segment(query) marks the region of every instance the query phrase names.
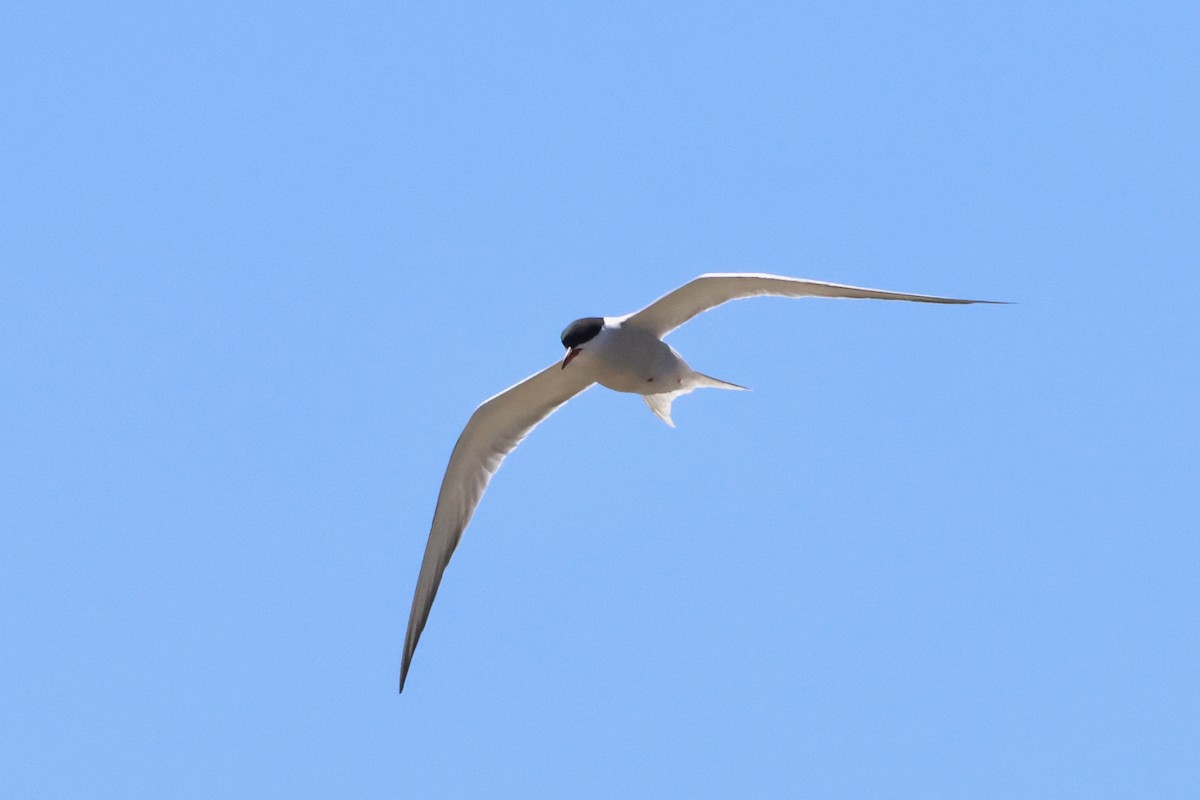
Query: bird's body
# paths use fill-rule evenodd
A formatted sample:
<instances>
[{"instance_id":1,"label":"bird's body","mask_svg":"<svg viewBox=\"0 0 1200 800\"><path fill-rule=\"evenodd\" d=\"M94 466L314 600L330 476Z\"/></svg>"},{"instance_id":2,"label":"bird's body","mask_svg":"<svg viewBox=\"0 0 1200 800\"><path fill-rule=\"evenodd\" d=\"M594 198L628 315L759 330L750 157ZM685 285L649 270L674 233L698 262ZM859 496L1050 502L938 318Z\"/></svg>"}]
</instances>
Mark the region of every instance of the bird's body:
<instances>
[{"instance_id":1,"label":"bird's body","mask_svg":"<svg viewBox=\"0 0 1200 800\"><path fill-rule=\"evenodd\" d=\"M674 427L670 414L671 404L675 398L701 387L707 387L739 390L745 388L701 374L692 369L672 347L650 332L635 325L624 324L625 318L603 318L603 326L571 362L571 367L579 370L596 383L614 391L641 395L651 410L667 424Z\"/></svg>"},{"instance_id":2,"label":"bird's body","mask_svg":"<svg viewBox=\"0 0 1200 800\"><path fill-rule=\"evenodd\" d=\"M576 394L596 383L615 391L641 395L651 410L672 428L671 405L675 398L701 387L741 389L745 388L694 371L662 337L699 313L730 300L760 295L793 297L814 296L896 300L948 304L989 302L900 293L770 275L752 274L712 274L700 276L635 313L620 317L592 317L577 319L564 330L560 339L567 350L565 358L484 402L475 411L454 447L442 484L416 588L405 641L400 682L402 691L410 663L446 566L487 485L507 454L540 422Z\"/></svg>"},{"instance_id":3,"label":"bird's body","mask_svg":"<svg viewBox=\"0 0 1200 800\"><path fill-rule=\"evenodd\" d=\"M604 318L604 326L572 362L574 366L589 371L595 382L614 391L646 395L670 391L680 387L691 370L675 350L660 339L637 327L622 325L619 318Z\"/></svg>"}]
</instances>

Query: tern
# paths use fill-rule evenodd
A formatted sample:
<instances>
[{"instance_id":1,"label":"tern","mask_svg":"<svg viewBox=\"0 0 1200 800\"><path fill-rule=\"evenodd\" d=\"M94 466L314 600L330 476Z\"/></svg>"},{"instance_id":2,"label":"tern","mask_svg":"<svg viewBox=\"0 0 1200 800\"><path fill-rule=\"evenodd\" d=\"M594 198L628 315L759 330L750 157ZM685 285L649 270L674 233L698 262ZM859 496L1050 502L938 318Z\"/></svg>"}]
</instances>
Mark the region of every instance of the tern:
<instances>
[{"instance_id":1,"label":"tern","mask_svg":"<svg viewBox=\"0 0 1200 800\"><path fill-rule=\"evenodd\" d=\"M417 643L424 628L445 569L488 484L507 455L542 421L573 397L595 383L616 391L640 395L655 415L672 428L671 405L676 398L702 387L737 390L746 388L693 370L663 337L698 314L732 300L758 296L853 298L948 304L996 303L992 302L903 293L764 274L742 273L703 274L638 311L621 317L584 317L571 322L560 335L565 357L482 403L473 413L455 445L442 482L410 612L403 653L399 687L402 693Z\"/></svg>"}]
</instances>

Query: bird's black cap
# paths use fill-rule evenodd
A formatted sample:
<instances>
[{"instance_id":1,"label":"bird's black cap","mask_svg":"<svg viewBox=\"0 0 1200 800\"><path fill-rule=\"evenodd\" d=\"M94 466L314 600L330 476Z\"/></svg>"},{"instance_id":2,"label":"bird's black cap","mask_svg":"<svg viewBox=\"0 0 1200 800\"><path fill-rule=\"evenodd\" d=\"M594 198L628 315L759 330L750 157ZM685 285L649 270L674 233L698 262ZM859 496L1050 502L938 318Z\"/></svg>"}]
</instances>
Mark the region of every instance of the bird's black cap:
<instances>
[{"instance_id":1,"label":"bird's black cap","mask_svg":"<svg viewBox=\"0 0 1200 800\"><path fill-rule=\"evenodd\" d=\"M567 326L562 333L561 340L564 347L569 348L575 348L593 339L602 329L604 322L603 318L597 317L579 318Z\"/></svg>"}]
</instances>

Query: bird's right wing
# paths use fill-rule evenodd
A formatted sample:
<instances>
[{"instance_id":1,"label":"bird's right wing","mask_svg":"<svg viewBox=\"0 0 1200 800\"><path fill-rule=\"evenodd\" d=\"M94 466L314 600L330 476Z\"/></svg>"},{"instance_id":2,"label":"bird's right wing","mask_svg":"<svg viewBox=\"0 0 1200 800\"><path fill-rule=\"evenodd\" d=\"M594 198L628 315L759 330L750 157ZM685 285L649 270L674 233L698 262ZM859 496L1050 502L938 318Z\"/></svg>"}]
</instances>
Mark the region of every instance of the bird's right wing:
<instances>
[{"instance_id":1,"label":"bird's right wing","mask_svg":"<svg viewBox=\"0 0 1200 800\"><path fill-rule=\"evenodd\" d=\"M835 298L853 298L895 300L949 304L991 303L996 301L968 300L916 294L910 294L765 274L745 273L710 273L698 277L665 295L639 311L624 318L623 323L650 332L660 338L702 312L731 300L767 295L790 297L817 296Z\"/></svg>"},{"instance_id":2,"label":"bird's right wing","mask_svg":"<svg viewBox=\"0 0 1200 800\"><path fill-rule=\"evenodd\" d=\"M572 397L592 384L582 370L563 369L556 363L485 401L474 412L454 447L441 487L427 544L416 587L406 634L400 681L402 690L415 648L426 622L444 570L492 477L506 457L530 431Z\"/></svg>"}]
</instances>

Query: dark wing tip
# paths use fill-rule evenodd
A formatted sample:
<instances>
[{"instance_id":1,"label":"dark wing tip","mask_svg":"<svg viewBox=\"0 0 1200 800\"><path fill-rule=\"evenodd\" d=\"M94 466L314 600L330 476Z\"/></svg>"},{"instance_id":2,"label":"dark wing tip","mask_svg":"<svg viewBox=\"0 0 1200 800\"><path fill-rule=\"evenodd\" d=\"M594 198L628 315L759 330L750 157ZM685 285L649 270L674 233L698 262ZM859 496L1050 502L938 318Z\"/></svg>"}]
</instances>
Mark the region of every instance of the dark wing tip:
<instances>
[{"instance_id":1,"label":"dark wing tip","mask_svg":"<svg viewBox=\"0 0 1200 800\"><path fill-rule=\"evenodd\" d=\"M969 304L1012 305L1017 303L1012 301L1003 301L972 299L946 298L933 296L919 298L917 302L927 302L947 304L958 304L962 305Z\"/></svg>"},{"instance_id":2,"label":"dark wing tip","mask_svg":"<svg viewBox=\"0 0 1200 800\"><path fill-rule=\"evenodd\" d=\"M404 688L415 650L416 642L414 641L410 646L406 644L405 651L403 655L400 673L399 686L399 692L402 693ZM418 630L417 636L419 637L420 633Z\"/></svg>"}]
</instances>

